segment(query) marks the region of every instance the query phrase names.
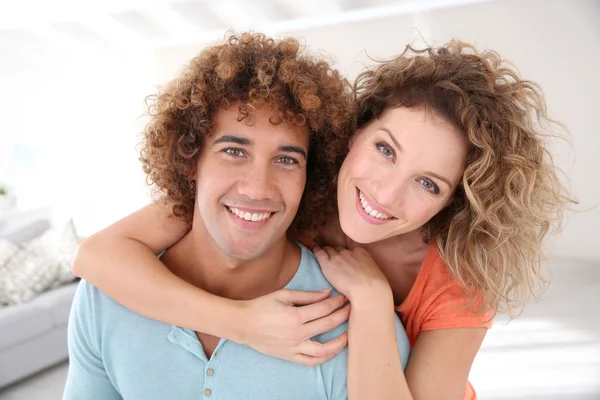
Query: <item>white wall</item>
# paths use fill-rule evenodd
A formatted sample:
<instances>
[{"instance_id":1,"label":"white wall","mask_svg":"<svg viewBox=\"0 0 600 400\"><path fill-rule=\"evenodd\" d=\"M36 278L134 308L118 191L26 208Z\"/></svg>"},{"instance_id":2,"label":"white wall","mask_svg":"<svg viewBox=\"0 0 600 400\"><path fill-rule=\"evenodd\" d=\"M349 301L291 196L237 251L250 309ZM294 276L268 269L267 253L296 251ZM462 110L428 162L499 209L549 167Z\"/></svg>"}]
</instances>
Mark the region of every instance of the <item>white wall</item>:
<instances>
[{"instance_id":1,"label":"white wall","mask_svg":"<svg viewBox=\"0 0 600 400\"><path fill-rule=\"evenodd\" d=\"M421 34L428 43L440 44L453 37L475 43L478 47L495 49L506 58L516 64L524 76L540 83L546 94L551 116L565 123L572 133L572 148L560 142L555 149L556 162L569 176L572 190L581 203L579 209L588 209L600 204L600 80L600 2L593 0L505 0L493 2L486 2L410 15L396 15L382 19L301 30L280 32L280 35L302 37L310 49L332 55L337 62L337 66L351 78L370 62L365 49L372 58L385 58L401 52L406 43L419 43ZM596 232L600 223L600 207L586 212L571 214L565 230L561 236L551 241L553 256L600 260L600 241ZM205 43L192 46L164 49L157 53L159 80L164 82L172 77L186 61L195 55Z\"/></svg>"},{"instance_id":2,"label":"white wall","mask_svg":"<svg viewBox=\"0 0 600 400\"><path fill-rule=\"evenodd\" d=\"M600 2L592 0L559 0L553 1L533 0L527 1L507 0L472 5L409 16L397 16L371 23L354 24L351 28L346 26L329 27L302 32L285 32L293 36L303 36L314 49L332 49L342 67L353 76L369 61L365 53L358 54L359 49L367 49L371 57L386 57L399 52L407 41L412 41L417 28L429 43L440 44L454 37L473 42L479 47L495 49L518 66L524 76L540 83L546 94L550 114L567 125L572 135L572 147L560 142L555 150L556 162L569 175L572 191L580 201L579 210L589 209L600 204L600 104ZM552 254L559 257L570 257L600 260L600 241L597 231L600 220L600 207L586 212L571 214L563 234L553 241Z\"/></svg>"},{"instance_id":3,"label":"white wall","mask_svg":"<svg viewBox=\"0 0 600 400\"><path fill-rule=\"evenodd\" d=\"M495 49L517 65L524 76L539 83L545 91L550 115L566 124L572 136L571 146L563 142L557 142L554 148L557 163L569 177L572 191L580 201L579 210L587 210L600 204L600 101L600 2L596 0L526 1L511 1L481 4L462 12L458 9L437 13L423 17L424 24L428 24L435 40L446 40L453 36L476 40L478 45ZM600 207L586 212L570 214L566 229L560 237L551 240L553 254L558 257L579 258L600 260L600 237L597 232L600 221ZM464 25L455 22L464 21Z\"/></svg>"},{"instance_id":4,"label":"white wall","mask_svg":"<svg viewBox=\"0 0 600 400\"><path fill-rule=\"evenodd\" d=\"M95 59L54 60L52 65L28 65L27 69L14 71L0 78L0 90L11 95L0 98L0 105L2 117L1 156L9 159L0 161L0 180L10 183L18 197L19 205L22 210L50 206L57 220L74 217L80 235L88 235L147 203L149 199L136 147L144 121L144 97L153 90L154 77L154 54L141 52L134 57L122 57L115 53L107 54L97 53Z\"/></svg>"}]
</instances>

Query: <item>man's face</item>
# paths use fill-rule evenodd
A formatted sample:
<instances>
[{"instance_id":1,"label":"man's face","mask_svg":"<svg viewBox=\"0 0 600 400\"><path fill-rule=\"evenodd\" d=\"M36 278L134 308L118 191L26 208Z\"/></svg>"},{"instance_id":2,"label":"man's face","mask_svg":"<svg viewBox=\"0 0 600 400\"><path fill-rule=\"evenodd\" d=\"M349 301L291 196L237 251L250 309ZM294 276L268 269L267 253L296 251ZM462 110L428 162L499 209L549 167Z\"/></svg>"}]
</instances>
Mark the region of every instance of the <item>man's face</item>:
<instances>
[{"instance_id":1,"label":"man's face","mask_svg":"<svg viewBox=\"0 0 600 400\"><path fill-rule=\"evenodd\" d=\"M241 260L255 259L271 248L280 240L285 240L285 235L297 212L303 193L306 181L306 155L308 151L308 132L306 128L286 124L272 125L269 120L273 115L267 106L256 111L251 126L246 120L238 121L238 102L216 113L213 136L207 137L198 160L196 177L197 186L196 201L198 210L209 235L223 252L232 257Z\"/></svg>"}]
</instances>

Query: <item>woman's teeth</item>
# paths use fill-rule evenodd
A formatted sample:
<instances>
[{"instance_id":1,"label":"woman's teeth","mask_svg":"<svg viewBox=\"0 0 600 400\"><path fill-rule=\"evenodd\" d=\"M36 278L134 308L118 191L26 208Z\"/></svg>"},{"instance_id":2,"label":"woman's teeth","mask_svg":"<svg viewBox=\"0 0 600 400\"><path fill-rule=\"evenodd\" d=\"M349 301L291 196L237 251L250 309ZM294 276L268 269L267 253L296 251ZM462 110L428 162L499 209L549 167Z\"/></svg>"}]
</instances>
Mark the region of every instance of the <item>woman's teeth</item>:
<instances>
[{"instance_id":1,"label":"woman's teeth","mask_svg":"<svg viewBox=\"0 0 600 400\"><path fill-rule=\"evenodd\" d=\"M360 190L359 192L359 196L361 205L365 212L371 216L371 217L383 220L385 220L393 218L394 217L384 214L383 214L374 209L373 208L368 202Z\"/></svg>"},{"instance_id":2,"label":"woman's teeth","mask_svg":"<svg viewBox=\"0 0 600 400\"><path fill-rule=\"evenodd\" d=\"M227 206L228 210L240 218L249 221L258 222L256 221L261 221L269 217L272 213L268 212L264 213L252 213Z\"/></svg>"}]
</instances>

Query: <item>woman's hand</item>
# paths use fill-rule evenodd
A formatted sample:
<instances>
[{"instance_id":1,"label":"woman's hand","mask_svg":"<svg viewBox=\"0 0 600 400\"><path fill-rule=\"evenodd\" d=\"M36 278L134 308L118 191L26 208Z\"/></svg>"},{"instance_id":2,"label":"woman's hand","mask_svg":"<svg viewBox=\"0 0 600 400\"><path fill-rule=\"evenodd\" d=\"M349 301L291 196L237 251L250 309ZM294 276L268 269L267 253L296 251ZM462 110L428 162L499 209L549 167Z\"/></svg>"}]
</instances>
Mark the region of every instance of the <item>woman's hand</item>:
<instances>
[{"instance_id":1,"label":"woman's hand","mask_svg":"<svg viewBox=\"0 0 600 400\"><path fill-rule=\"evenodd\" d=\"M326 278L336 290L345 295L351 302L366 293L383 294L387 295L391 293L391 289L387 280L369 253L365 250L359 247L351 250L339 247L335 248L327 246L321 248L318 247L314 249L314 253L318 260L322 270Z\"/></svg>"},{"instance_id":2,"label":"woman's hand","mask_svg":"<svg viewBox=\"0 0 600 400\"><path fill-rule=\"evenodd\" d=\"M342 295L330 297L331 289L320 292L308 292L283 289L252 300L243 302L241 324L241 329L243 333L238 341L253 348L261 353L309 366L318 365L329 360L339 353L348 344L347 332L337 338L322 344L309 338L333 329L348 319L350 310L349 304L341 308L348 300Z\"/></svg>"}]
</instances>

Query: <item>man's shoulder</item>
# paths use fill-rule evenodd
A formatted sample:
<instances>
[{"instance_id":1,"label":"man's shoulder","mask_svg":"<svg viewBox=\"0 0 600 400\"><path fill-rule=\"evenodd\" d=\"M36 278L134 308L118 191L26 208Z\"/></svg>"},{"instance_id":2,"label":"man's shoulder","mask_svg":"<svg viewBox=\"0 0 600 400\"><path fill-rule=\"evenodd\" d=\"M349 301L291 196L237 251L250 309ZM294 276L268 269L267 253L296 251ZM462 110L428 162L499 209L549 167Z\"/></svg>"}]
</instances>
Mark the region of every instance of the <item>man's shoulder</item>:
<instances>
[{"instance_id":1,"label":"man's shoulder","mask_svg":"<svg viewBox=\"0 0 600 400\"><path fill-rule=\"evenodd\" d=\"M93 317L96 322L116 321L121 318L125 317L129 314L135 314L135 313L118 303L88 281L81 279L78 285L72 306L76 306L80 314L83 312L91 314L87 317Z\"/></svg>"},{"instance_id":2,"label":"man's shoulder","mask_svg":"<svg viewBox=\"0 0 600 400\"><path fill-rule=\"evenodd\" d=\"M81 279L78 285L76 293L76 300L90 302L94 306L102 306L106 303L107 304L116 303L106 295L102 291L85 279Z\"/></svg>"},{"instance_id":3,"label":"man's shoulder","mask_svg":"<svg viewBox=\"0 0 600 400\"><path fill-rule=\"evenodd\" d=\"M98 341L104 343L117 342L124 337L138 337L143 342L142 338L150 338L155 335L166 336L173 327L168 324L148 318L129 309L112 299L98 288L89 282L82 280L79 285L73 302L70 320L70 324L78 327L89 335L95 336Z\"/></svg>"},{"instance_id":4,"label":"man's shoulder","mask_svg":"<svg viewBox=\"0 0 600 400\"><path fill-rule=\"evenodd\" d=\"M301 244L298 244L301 249L301 259L299 267L295 275L286 287L287 289L298 290L317 291L332 287L323 274L319 264L314 254L307 248Z\"/></svg>"},{"instance_id":5,"label":"man's shoulder","mask_svg":"<svg viewBox=\"0 0 600 400\"><path fill-rule=\"evenodd\" d=\"M102 299L102 292L89 282L85 279L81 279L76 290L74 300L74 304L86 304L90 307L95 306L97 303L96 299Z\"/></svg>"},{"instance_id":6,"label":"man's shoulder","mask_svg":"<svg viewBox=\"0 0 600 400\"><path fill-rule=\"evenodd\" d=\"M309 291L318 291L332 287L331 297L339 294L327 280L323 274L319 264L316 258L312 252L304 246L300 245L302 252L302 259L298 271L290 283L286 287L287 289ZM348 329L347 322L345 322L329 331L312 338L322 343L330 340L340 335Z\"/></svg>"}]
</instances>

